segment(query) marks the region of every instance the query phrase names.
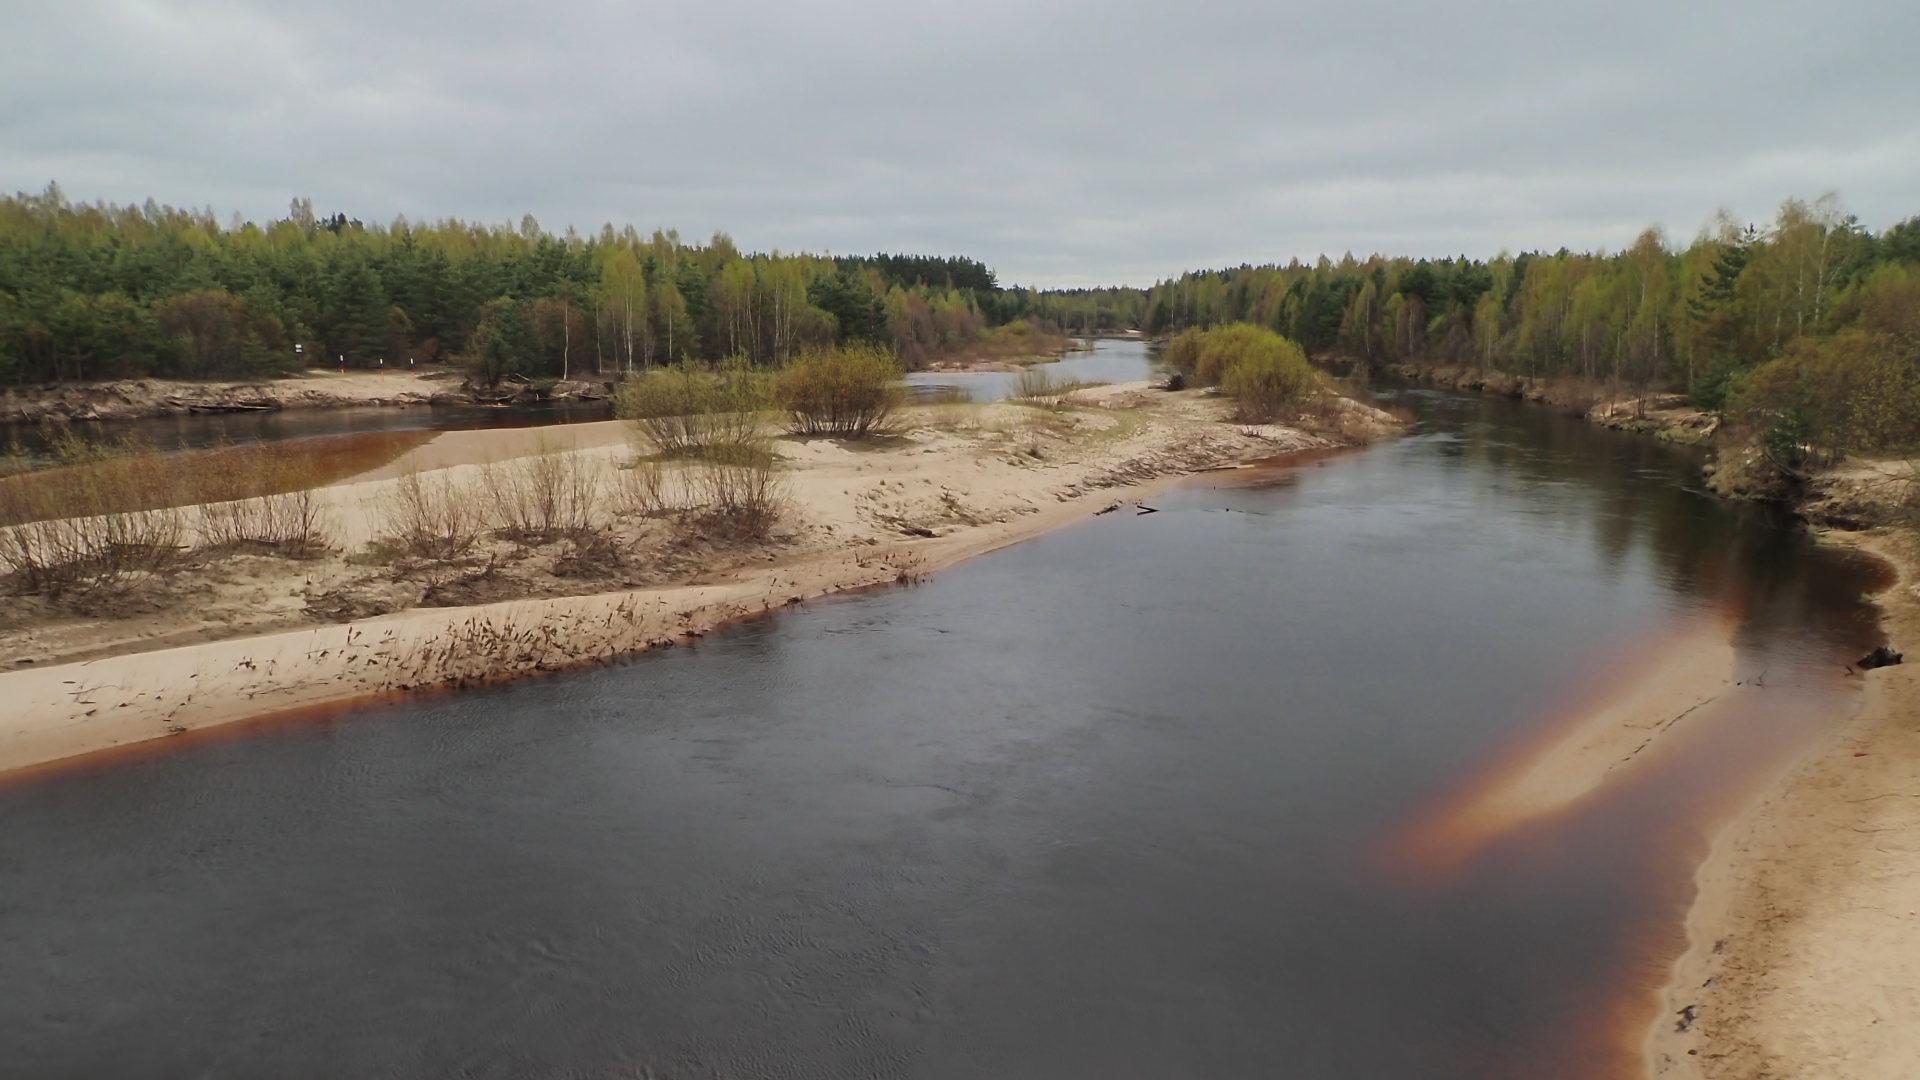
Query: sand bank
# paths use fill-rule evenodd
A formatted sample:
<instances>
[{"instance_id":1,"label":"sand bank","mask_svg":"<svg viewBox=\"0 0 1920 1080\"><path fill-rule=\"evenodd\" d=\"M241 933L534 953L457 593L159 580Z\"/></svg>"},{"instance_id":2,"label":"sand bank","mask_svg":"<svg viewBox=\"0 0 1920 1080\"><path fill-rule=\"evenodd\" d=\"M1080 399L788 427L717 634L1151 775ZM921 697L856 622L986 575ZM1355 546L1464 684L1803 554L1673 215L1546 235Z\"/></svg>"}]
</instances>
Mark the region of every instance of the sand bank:
<instances>
[{"instance_id":1,"label":"sand bank","mask_svg":"<svg viewBox=\"0 0 1920 1080\"><path fill-rule=\"evenodd\" d=\"M1736 691L1733 626L1727 619L1698 618L1666 634L1609 652L1592 664L1588 687L1571 695L1571 704L1537 725L1538 735L1497 759L1439 804L1422 812L1411 828L1389 840L1386 857L1397 869L1427 877L1449 877L1498 839L1526 826L1565 813L1639 767L1657 762L1666 748L1681 741L1688 723L1702 719L1708 709Z\"/></svg>"},{"instance_id":2,"label":"sand bank","mask_svg":"<svg viewBox=\"0 0 1920 1080\"><path fill-rule=\"evenodd\" d=\"M455 482L486 483L485 464L535 452L542 436L524 430L449 432L374 471L320 491L339 550L319 560L223 557L181 574L177 601L147 613L14 619L0 629L0 701L0 769L18 768L290 709L584 664L700 634L719 625L832 592L903 581L1149 495L1179 476L1236 462L1340 445L1341 439L1281 427L1245 428L1223 422L1225 403L1198 394L1154 392L1140 384L1082 390L1071 407L937 406L914 410L912 431L877 445L791 439L776 442L790 501L776 535L762 543L719 542L681 521L608 519L591 555L569 540L534 551L500 541L458 566L378 559L367 553L402 468L431 469ZM607 468L630 454L620 425L571 425L546 433L565 450ZM603 560L583 576L577 563Z\"/></svg>"},{"instance_id":3,"label":"sand bank","mask_svg":"<svg viewBox=\"0 0 1920 1080\"><path fill-rule=\"evenodd\" d=\"M1646 1044L1648 1073L1663 1080L1812 1080L1905 1080L1920 1073L1920 666L1910 664L1866 672L1862 707L1856 716L1796 763L1769 790L1720 832L1696 878L1698 893L1686 923L1688 949L1676 963ZM1920 642L1920 547L1910 533L1881 532L1852 540L1898 567L1899 582L1877 598L1887 636L1897 648Z\"/></svg>"}]
</instances>

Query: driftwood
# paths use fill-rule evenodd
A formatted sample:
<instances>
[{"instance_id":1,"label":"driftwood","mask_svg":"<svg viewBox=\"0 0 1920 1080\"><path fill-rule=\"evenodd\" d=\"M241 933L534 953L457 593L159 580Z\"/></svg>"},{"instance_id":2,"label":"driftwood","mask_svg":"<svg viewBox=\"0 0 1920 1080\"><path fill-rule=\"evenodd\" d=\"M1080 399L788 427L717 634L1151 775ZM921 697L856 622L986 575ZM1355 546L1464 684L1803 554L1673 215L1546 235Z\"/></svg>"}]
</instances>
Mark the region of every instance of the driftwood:
<instances>
[{"instance_id":1,"label":"driftwood","mask_svg":"<svg viewBox=\"0 0 1920 1080\"><path fill-rule=\"evenodd\" d=\"M1860 670L1869 670L1882 667L1898 665L1903 663L1903 654L1893 651L1888 646L1881 646L1855 663Z\"/></svg>"}]
</instances>

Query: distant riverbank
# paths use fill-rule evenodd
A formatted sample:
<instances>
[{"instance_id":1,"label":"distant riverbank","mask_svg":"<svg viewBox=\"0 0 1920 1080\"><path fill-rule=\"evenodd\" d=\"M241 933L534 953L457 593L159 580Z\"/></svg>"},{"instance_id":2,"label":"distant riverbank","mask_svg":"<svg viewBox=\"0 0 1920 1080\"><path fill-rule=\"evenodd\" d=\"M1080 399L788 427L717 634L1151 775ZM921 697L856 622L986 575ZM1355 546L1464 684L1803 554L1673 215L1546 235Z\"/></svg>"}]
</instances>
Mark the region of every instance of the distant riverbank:
<instances>
[{"instance_id":1,"label":"distant riverbank","mask_svg":"<svg viewBox=\"0 0 1920 1080\"><path fill-rule=\"evenodd\" d=\"M460 372L439 370L417 374L403 371L342 373L316 368L298 376L252 381L197 381L138 379L96 383L61 383L0 388L0 421L16 423L118 421L182 415L379 406L508 404L521 399L598 400L611 396L612 383L601 381L565 380L539 387L527 382L511 382L494 391L475 391L465 385Z\"/></svg>"},{"instance_id":2,"label":"distant riverbank","mask_svg":"<svg viewBox=\"0 0 1920 1080\"><path fill-rule=\"evenodd\" d=\"M1403 363L1387 365L1385 371L1400 377L1444 387L1484 392L1546 405L1614 429L1649 433L1666 440L1689 445L1708 444L1719 427L1718 417L1693 407L1682 394L1658 393L1624 397L1608 392L1604 385L1566 379L1552 380L1481 368Z\"/></svg>"}]
</instances>

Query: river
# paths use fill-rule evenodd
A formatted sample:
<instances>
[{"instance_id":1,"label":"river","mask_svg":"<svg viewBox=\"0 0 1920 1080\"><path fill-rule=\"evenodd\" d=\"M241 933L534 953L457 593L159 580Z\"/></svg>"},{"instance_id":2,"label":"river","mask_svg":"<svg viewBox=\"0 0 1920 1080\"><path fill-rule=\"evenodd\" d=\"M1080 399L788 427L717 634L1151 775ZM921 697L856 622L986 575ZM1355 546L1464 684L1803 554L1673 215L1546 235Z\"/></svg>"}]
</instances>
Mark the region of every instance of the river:
<instances>
[{"instance_id":1,"label":"river","mask_svg":"<svg viewBox=\"0 0 1920 1080\"><path fill-rule=\"evenodd\" d=\"M90 440L129 439L164 450L187 450L322 438L347 439L389 433L542 426L607 420L614 416L611 402L549 401L504 408L476 406L349 407L167 416L144 419L51 426L13 421L0 422L0 455L16 448L35 460L45 456L51 436L66 431ZM1121 382L1147 378L1155 369L1147 342L1103 339L1043 367L1058 381ZM958 390L974 401L995 401L1009 394L1016 374L999 372L965 373L910 373L906 381L917 392Z\"/></svg>"},{"instance_id":2,"label":"river","mask_svg":"<svg viewBox=\"0 0 1920 1080\"><path fill-rule=\"evenodd\" d=\"M1838 664L1873 643L1870 566L1820 549L1760 512L1696 492L1697 453L1489 398L1404 389L1385 392L1421 417L1413 435L1366 451L1193 481L1156 501L1157 514L1110 514L904 587L823 601L614 666L487 690L294 717L0 785L0 1073L9 1076L313 1076L1542 1078L1629 1077L1712 824L1855 704ZM1411 871L1399 842L1482 770L1537 735L1630 646L1699 616L1735 611L1741 675L1765 684L1664 757L1568 813L1500 838L1443 877Z\"/></svg>"}]
</instances>

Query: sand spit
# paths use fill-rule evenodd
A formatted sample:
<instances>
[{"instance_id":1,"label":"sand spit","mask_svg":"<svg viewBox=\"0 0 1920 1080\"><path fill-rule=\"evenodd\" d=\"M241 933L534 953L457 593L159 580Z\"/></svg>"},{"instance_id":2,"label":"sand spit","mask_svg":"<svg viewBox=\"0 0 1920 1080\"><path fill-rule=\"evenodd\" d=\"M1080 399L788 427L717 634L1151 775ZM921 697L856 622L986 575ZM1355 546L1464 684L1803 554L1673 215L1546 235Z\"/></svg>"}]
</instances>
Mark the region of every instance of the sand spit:
<instances>
[{"instance_id":1,"label":"sand spit","mask_svg":"<svg viewBox=\"0 0 1920 1080\"><path fill-rule=\"evenodd\" d=\"M720 625L829 593L903 581L1150 495L1182 475L1247 461L1364 442L1357 421L1370 419L1375 437L1398 429L1387 416L1350 402L1343 434L1227 424L1225 402L1196 392L1165 393L1141 383L1081 390L1065 405L941 405L910 409L911 431L876 445L793 439L776 441L789 509L766 542L723 542L673 518L608 519L597 556L568 541L533 550L496 540L458 566L385 561L368 554L402 468L432 469L456 482L487 483L486 465L539 451L538 435L522 430L447 433L372 472L320 491L339 550L315 561L253 555L210 559L165 584L176 598L153 611L96 616L15 610L0 622L0 701L0 769L13 769L276 712L386 693L512 677L589 663L702 634ZM631 454L621 424L557 428L558 452L582 456L606 471ZM585 575L564 566L594 559L608 562Z\"/></svg>"},{"instance_id":2,"label":"sand spit","mask_svg":"<svg viewBox=\"0 0 1920 1080\"><path fill-rule=\"evenodd\" d=\"M1389 843L1389 859L1395 865L1429 877L1445 877L1457 872L1494 841L1528 825L1568 811L1634 769L1655 762L1688 724L1735 690L1735 652L1731 639L1734 628L1724 619L1702 618L1654 641L1642 642L1625 656L1610 655L1599 667L1606 675L1562 714L1540 726L1541 735L1499 759L1437 808L1421 814L1415 826Z\"/></svg>"},{"instance_id":3,"label":"sand spit","mask_svg":"<svg viewBox=\"0 0 1920 1080\"><path fill-rule=\"evenodd\" d=\"M1718 835L1696 878L1697 896L1686 923L1688 949L1675 964L1646 1044L1648 1073L1662 1080L1905 1080L1920 1072L1920 667L1911 663L1864 673L1863 706L1854 718L1814 748ZM1884 531L1851 539L1899 568L1900 582L1877 598L1887 636L1898 647L1920 641L1920 546L1909 532Z\"/></svg>"}]
</instances>

